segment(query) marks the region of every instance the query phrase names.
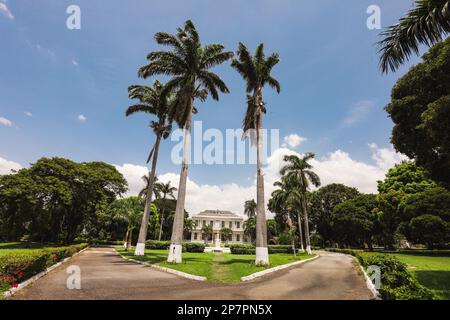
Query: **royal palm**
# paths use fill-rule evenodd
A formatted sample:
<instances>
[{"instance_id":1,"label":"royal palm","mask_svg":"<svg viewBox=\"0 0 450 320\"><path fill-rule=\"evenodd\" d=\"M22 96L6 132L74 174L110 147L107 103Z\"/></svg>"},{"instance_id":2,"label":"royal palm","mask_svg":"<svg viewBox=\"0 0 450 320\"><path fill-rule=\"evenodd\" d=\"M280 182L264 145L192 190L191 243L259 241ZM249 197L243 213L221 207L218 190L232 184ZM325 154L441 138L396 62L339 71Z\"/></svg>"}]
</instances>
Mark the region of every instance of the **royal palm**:
<instances>
[{"instance_id":1,"label":"royal palm","mask_svg":"<svg viewBox=\"0 0 450 320\"><path fill-rule=\"evenodd\" d=\"M130 99L136 99L140 102L131 106L126 110L126 117L138 112L142 112L150 114L156 117L156 121L151 121L150 125L156 137L155 143L148 156L147 163L152 162L151 169L148 177L147 190L145 196L145 206L139 233L138 240L135 251L135 255L144 255L146 237L147 233L150 209L154 187L153 187L156 176L156 170L159 148L161 139L166 139L169 135L171 131L171 122L168 118L169 107L171 102L171 94L168 94L164 87L159 81L155 81L152 87L144 86L130 86L128 90ZM163 96L163 91L165 92Z\"/></svg>"},{"instance_id":2,"label":"royal palm","mask_svg":"<svg viewBox=\"0 0 450 320\"><path fill-rule=\"evenodd\" d=\"M257 192L256 237L256 265L265 265L269 264L269 260L267 244L267 224L265 212L264 191L264 182L262 170L262 140L263 116L266 112L266 106L263 97L263 89L265 85L268 85L280 93L280 84L271 74L273 67L279 63L279 55L275 53L266 58L263 43L258 46L254 55L252 56L244 44L240 43L237 53L237 59L233 59L232 66L243 78L246 82L247 100L247 110L243 122L243 129L245 134L250 134L250 138L256 143L257 151Z\"/></svg>"},{"instance_id":3,"label":"royal palm","mask_svg":"<svg viewBox=\"0 0 450 320\"><path fill-rule=\"evenodd\" d=\"M408 60L412 53L419 54L419 44L423 44L430 46L442 40L444 35L450 34L450 0L417 0L414 8L409 11L406 16L402 17L398 23L389 27L380 34L384 39L379 42L380 50L380 66L383 72L390 70L394 71L403 63Z\"/></svg>"},{"instance_id":4,"label":"royal palm","mask_svg":"<svg viewBox=\"0 0 450 320\"><path fill-rule=\"evenodd\" d=\"M176 35L160 32L155 35L155 39L158 44L167 46L169 50L151 52L148 56L149 64L140 69L139 74L145 78L156 75L165 75L171 77L166 86L166 92L175 91L176 101L170 112L170 118L176 121L180 128L184 128L184 148L177 203L172 232L171 243L168 258L169 262L182 263L182 245L186 187L188 168L188 159L190 144L190 136L193 113L196 109L193 104L196 98L204 101L209 93L214 100L219 100L219 92L228 93L229 91L223 80L209 69L226 61L232 57L232 52L225 52L223 46L219 44L214 44L202 46L198 32L192 22L188 19L182 28L178 28Z\"/></svg>"},{"instance_id":5,"label":"royal palm","mask_svg":"<svg viewBox=\"0 0 450 320\"><path fill-rule=\"evenodd\" d=\"M170 181L166 183L159 182L155 184L155 190L162 202L162 208L160 216L160 223L159 230L158 239L160 242L162 235L162 229L165 219L165 212L166 208L165 203L168 198L170 199L174 199L174 193L178 189L172 186Z\"/></svg>"},{"instance_id":6,"label":"royal palm","mask_svg":"<svg viewBox=\"0 0 450 320\"><path fill-rule=\"evenodd\" d=\"M284 157L285 164L281 169L280 173L292 187L297 189L301 196L301 206L303 214L303 218L305 223L305 234L306 250L308 254L311 254L311 250L309 230L309 225L307 203L307 193L311 184L317 187L320 186L320 177L311 170L312 166L307 162L314 158L314 154L310 153L306 153L302 158L295 155L289 155Z\"/></svg>"}]
</instances>

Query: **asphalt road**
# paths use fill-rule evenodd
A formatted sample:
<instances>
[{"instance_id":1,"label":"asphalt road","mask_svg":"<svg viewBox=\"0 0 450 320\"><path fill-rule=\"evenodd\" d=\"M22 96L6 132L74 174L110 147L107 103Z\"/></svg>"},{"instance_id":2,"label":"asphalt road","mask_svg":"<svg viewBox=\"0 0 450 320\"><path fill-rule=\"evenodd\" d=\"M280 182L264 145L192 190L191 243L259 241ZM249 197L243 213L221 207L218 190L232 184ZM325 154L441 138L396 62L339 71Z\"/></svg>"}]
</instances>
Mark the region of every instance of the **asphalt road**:
<instances>
[{"instance_id":1,"label":"asphalt road","mask_svg":"<svg viewBox=\"0 0 450 320\"><path fill-rule=\"evenodd\" d=\"M76 300L113 299L156 300L177 299L192 300L200 299L213 300L256 300L260 299L277 300L285 299L290 300L316 299L322 300L372 299L371 292L367 289L364 278L359 272L352 258L344 255L321 252L321 257L310 262L274 273L247 283L224 284L194 281L156 270L150 267L134 263L123 259L111 248L91 248L71 259L31 285L17 292L11 299L54 300ZM65 269L72 265L80 266L81 273L81 289L68 290L66 284L68 276Z\"/></svg>"}]
</instances>

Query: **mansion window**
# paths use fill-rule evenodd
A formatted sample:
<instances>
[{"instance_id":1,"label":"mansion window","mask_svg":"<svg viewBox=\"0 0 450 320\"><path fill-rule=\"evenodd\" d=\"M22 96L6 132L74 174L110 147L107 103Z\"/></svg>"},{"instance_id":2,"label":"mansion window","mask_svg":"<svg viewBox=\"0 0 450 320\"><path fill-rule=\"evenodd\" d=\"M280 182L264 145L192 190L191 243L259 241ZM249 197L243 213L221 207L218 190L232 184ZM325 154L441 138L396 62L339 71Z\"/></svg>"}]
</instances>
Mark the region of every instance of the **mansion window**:
<instances>
[{"instance_id":1,"label":"mansion window","mask_svg":"<svg viewBox=\"0 0 450 320\"><path fill-rule=\"evenodd\" d=\"M230 220L229 225L229 229L232 229L232 222Z\"/></svg>"},{"instance_id":2,"label":"mansion window","mask_svg":"<svg viewBox=\"0 0 450 320\"><path fill-rule=\"evenodd\" d=\"M194 233L194 240L197 240L197 233Z\"/></svg>"},{"instance_id":3,"label":"mansion window","mask_svg":"<svg viewBox=\"0 0 450 320\"><path fill-rule=\"evenodd\" d=\"M225 228L225 221L222 221L222 228Z\"/></svg>"},{"instance_id":4,"label":"mansion window","mask_svg":"<svg viewBox=\"0 0 450 320\"><path fill-rule=\"evenodd\" d=\"M236 226L238 230L240 227L240 222L238 222L240 221L236 222ZM239 240L238 239L238 241L239 241Z\"/></svg>"},{"instance_id":5,"label":"mansion window","mask_svg":"<svg viewBox=\"0 0 450 320\"><path fill-rule=\"evenodd\" d=\"M239 242L240 242L240 236L238 233L236 236L236 241Z\"/></svg>"},{"instance_id":6,"label":"mansion window","mask_svg":"<svg viewBox=\"0 0 450 320\"><path fill-rule=\"evenodd\" d=\"M203 220L202 222L202 226L205 227L206 225L206 220Z\"/></svg>"}]
</instances>

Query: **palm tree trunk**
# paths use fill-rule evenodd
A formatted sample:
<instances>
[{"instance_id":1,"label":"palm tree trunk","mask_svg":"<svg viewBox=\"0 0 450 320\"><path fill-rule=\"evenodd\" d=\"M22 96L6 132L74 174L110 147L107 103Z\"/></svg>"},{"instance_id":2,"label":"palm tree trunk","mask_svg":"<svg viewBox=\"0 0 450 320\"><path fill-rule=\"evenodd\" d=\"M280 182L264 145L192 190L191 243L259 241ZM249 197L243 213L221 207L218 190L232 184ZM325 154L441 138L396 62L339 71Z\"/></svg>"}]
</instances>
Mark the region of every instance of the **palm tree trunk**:
<instances>
[{"instance_id":1,"label":"palm tree trunk","mask_svg":"<svg viewBox=\"0 0 450 320\"><path fill-rule=\"evenodd\" d=\"M152 201L153 189L154 182L156 173L156 168L158 156L159 147L162 135L158 134L154 147L154 152L152 162L151 172L149 174L149 180L146 197L145 204L144 213L141 224L139 234L138 240L134 254L137 256L143 256L145 249L145 243L147 235L148 226L150 213L150 206Z\"/></svg>"},{"instance_id":2,"label":"palm tree trunk","mask_svg":"<svg viewBox=\"0 0 450 320\"><path fill-rule=\"evenodd\" d=\"M301 248L300 247L301 252L304 252L303 237L302 225L301 220L301 214L299 211L297 214L298 222L298 226L300 238L300 242Z\"/></svg>"},{"instance_id":3,"label":"palm tree trunk","mask_svg":"<svg viewBox=\"0 0 450 320\"><path fill-rule=\"evenodd\" d=\"M128 235L127 244L127 250L130 250L131 249L132 239L132 228L129 227Z\"/></svg>"},{"instance_id":4,"label":"palm tree trunk","mask_svg":"<svg viewBox=\"0 0 450 320\"><path fill-rule=\"evenodd\" d=\"M307 209L306 197L306 193L305 191L303 202L302 200L303 206L303 212L305 224L305 237L306 247L306 251L308 254L312 254L312 252L310 242L309 227Z\"/></svg>"},{"instance_id":5,"label":"palm tree trunk","mask_svg":"<svg viewBox=\"0 0 450 320\"><path fill-rule=\"evenodd\" d=\"M259 114L256 128L257 158L257 205L256 228L256 256L255 265L269 265L269 259L267 243L267 224L265 212L264 191L264 180L262 170L262 139L261 135L262 125L262 114L261 106L259 106ZM256 92L258 95L258 103L262 105L262 98L260 94L260 88Z\"/></svg>"},{"instance_id":6,"label":"palm tree trunk","mask_svg":"<svg viewBox=\"0 0 450 320\"><path fill-rule=\"evenodd\" d=\"M192 98L190 101L190 111L184 127L185 132L183 152L182 168L181 171L178 191L178 195L175 214L172 230L171 243L167 261L171 263L182 263L182 241L184 226L184 216L185 202L188 167L190 148L191 129L192 121Z\"/></svg>"},{"instance_id":7,"label":"palm tree trunk","mask_svg":"<svg viewBox=\"0 0 450 320\"><path fill-rule=\"evenodd\" d=\"M127 226L127 230L124 238L124 242L123 247L126 248L127 248L128 239L129 229Z\"/></svg>"},{"instance_id":8,"label":"palm tree trunk","mask_svg":"<svg viewBox=\"0 0 450 320\"><path fill-rule=\"evenodd\" d=\"M164 212L165 210L164 207L161 214L160 225L158 239L158 241L161 241L162 234L162 230L164 221Z\"/></svg>"}]
</instances>

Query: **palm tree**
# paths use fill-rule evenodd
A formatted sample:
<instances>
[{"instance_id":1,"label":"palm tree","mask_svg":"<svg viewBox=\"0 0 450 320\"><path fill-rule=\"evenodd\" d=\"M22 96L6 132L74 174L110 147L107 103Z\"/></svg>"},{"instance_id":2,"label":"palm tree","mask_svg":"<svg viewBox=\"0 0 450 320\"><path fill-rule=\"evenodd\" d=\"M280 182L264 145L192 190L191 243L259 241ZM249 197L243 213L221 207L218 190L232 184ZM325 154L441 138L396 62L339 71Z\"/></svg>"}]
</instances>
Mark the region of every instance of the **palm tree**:
<instances>
[{"instance_id":1,"label":"palm tree","mask_svg":"<svg viewBox=\"0 0 450 320\"><path fill-rule=\"evenodd\" d=\"M174 194L174 193L178 189L172 186L171 185L171 181L166 182L168 183L157 182L155 185L155 194L158 194L159 199L161 199L163 204L165 203L166 199L175 199ZM162 228L164 223L165 217L165 210L166 208L164 204L162 207L160 218L160 224L158 237L158 241L161 241L162 233Z\"/></svg>"},{"instance_id":2,"label":"palm tree","mask_svg":"<svg viewBox=\"0 0 450 320\"><path fill-rule=\"evenodd\" d=\"M188 162L192 116L196 109L193 104L196 98L204 101L209 93L214 100L219 100L219 91L228 94L229 90L223 80L209 69L230 59L234 53L224 51L223 45L213 44L202 47L199 35L192 21L187 20L182 28L178 28L176 35L160 32L155 35L156 42L161 45L167 46L172 50L151 52L148 56L149 64L141 68L139 72L140 76L145 78L160 74L172 77L165 86L165 92L176 91L175 102L170 111L170 118L176 121L180 128L184 128L184 148L182 166L180 175L179 188L176 210L172 232L171 243L168 258L168 262L182 263L182 244L186 187L188 168Z\"/></svg>"},{"instance_id":3,"label":"palm tree","mask_svg":"<svg viewBox=\"0 0 450 320\"><path fill-rule=\"evenodd\" d=\"M208 242L212 237L213 233L213 229L211 225L207 224L203 226L201 230L203 239L204 239L205 244L209 243Z\"/></svg>"},{"instance_id":4,"label":"palm tree","mask_svg":"<svg viewBox=\"0 0 450 320\"><path fill-rule=\"evenodd\" d=\"M307 192L311 184L317 187L320 186L320 179L318 175L311 170L313 168L308 162L316 156L312 153L306 153L302 158L295 155L288 155L284 157L284 161L288 163L281 168L280 173L286 180L294 188L298 191L301 198L301 206L303 213L303 218L305 222L305 232L306 252L311 255L311 250L309 230L309 223L307 211Z\"/></svg>"},{"instance_id":5,"label":"palm tree","mask_svg":"<svg viewBox=\"0 0 450 320\"><path fill-rule=\"evenodd\" d=\"M227 245L228 243L228 241L232 239L232 235L233 233L231 229L227 228L222 228L220 232L222 236L226 243Z\"/></svg>"},{"instance_id":6,"label":"palm tree","mask_svg":"<svg viewBox=\"0 0 450 320\"><path fill-rule=\"evenodd\" d=\"M150 212L150 206L152 201L153 185L155 180L158 155L161 139L166 139L170 134L172 126L171 122L168 118L169 111L169 107L172 102L170 91L167 91L159 81L155 81L152 87L136 85L128 87L129 99L138 99L139 103L128 107L126 111L126 116L141 112L147 113L156 116L156 121L150 121L150 126L156 136L155 143L148 156L147 163L152 160L151 168L148 179L148 188L146 193L144 213L141 224L138 240L135 251L135 255L144 255L145 246Z\"/></svg>"},{"instance_id":7,"label":"palm tree","mask_svg":"<svg viewBox=\"0 0 450 320\"><path fill-rule=\"evenodd\" d=\"M255 239L256 233L256 217L251 217L244 222L244 235L251 241L249 242L253 244L253 239Z\"/></svg>"},{"instance_id":8,"label":"palm tree","mask_svg":"<svg viewBox=\"0 0 450 320\"><path fill-rule=\"evenodd\" d=\"M281 180L274 183L274 186L279 188L273 192L269 201L269 210L280 213L286 216L286 221L289 232L291 232L293 226L291 214L296 213L297 215L297 220L300 239L300 250L304 252L303 239L302 223L301 219L302 211L297 209L302 207L302 201L303 197L293 183L286 178L288 177L282 177Z\"/></svg>"},{"instance_id":9,"label":"palm tree","mask_svg":"<svg viewBox=\"0 0 450 320\"><path fill-rule=\"evenodd\" d=\"M237 53L238 59L233 59L231 65L243 78L246 82L247 100L247 110L243 122L243 129L245 134L249 134L252 141L256 140L257 154L257 188L256 243L256 265L269 265L269 258L267 244L267 225L265 212L264 191L264 182L262 170L262 142L261 131L263 127L263 114L266 113L266 107L263 98L263 88L267 84L279 93L280 91L280 84L271 74L273 67L280 62L278 53L272 54L266 58L264 52L264 44L259 44L253 57L244 44L240 43Z\"/></svg>"},{"instance_id":10,"label":"palm tree","mask_svg":"<svg viewBox=\"0 0 450 320\"><path fill-rule=\"evenodd\" d=\"M257 204L256 203L254 199L253 199L245 202L244 208L244 212L247 216L249 218L255 217L256 215Z\"/></svg>"},{"instance_id":11,"label":"palm tree","mask_svg":"<svg viewBox=\"0 0 450 320\"><path fill-rule=\"evenodd\" d=\"M111 208L114 220L124 221L127 225L126 233L124 237L124 246L127 250L131 250L131 246L133 230L138 226L142 216L142 199L138 197L131 197L129 198L119 199L111 204Z\"/></svg>"},{"instance_id":12,"label":"palm tree","mask_svg":"<svg viewBox=\"0 0 450 320\"><path fill-rule=\"evenodd\" d=\"M401 64L407 61L412 53L419 54L419 45L423 44L430 46L442 40L444 35L450 33L450 0L417 0L415 4L415 8L411 9L397 24L388 27L380 34L385 38L378 43L380 56L380 67L383 73L387 73L389 69L394 72Z\"/></svg>"},{"instance_id":13,"label":"palm tree","mask_svg":"<svg viewBox=\"0 0 450 320\"><path fill-rule=\"evenodd\" d=\"M147 192L149 189L150 180L149 176L145 175L141 177L144 182L144 186L141 190L138 195L139 197L146 198ZM153 182L153 193L155 196L155 198L159 198L160 196L159 192L156 186L157 184L158 179L155 175Z\"/></svg>"}]
</instances>

